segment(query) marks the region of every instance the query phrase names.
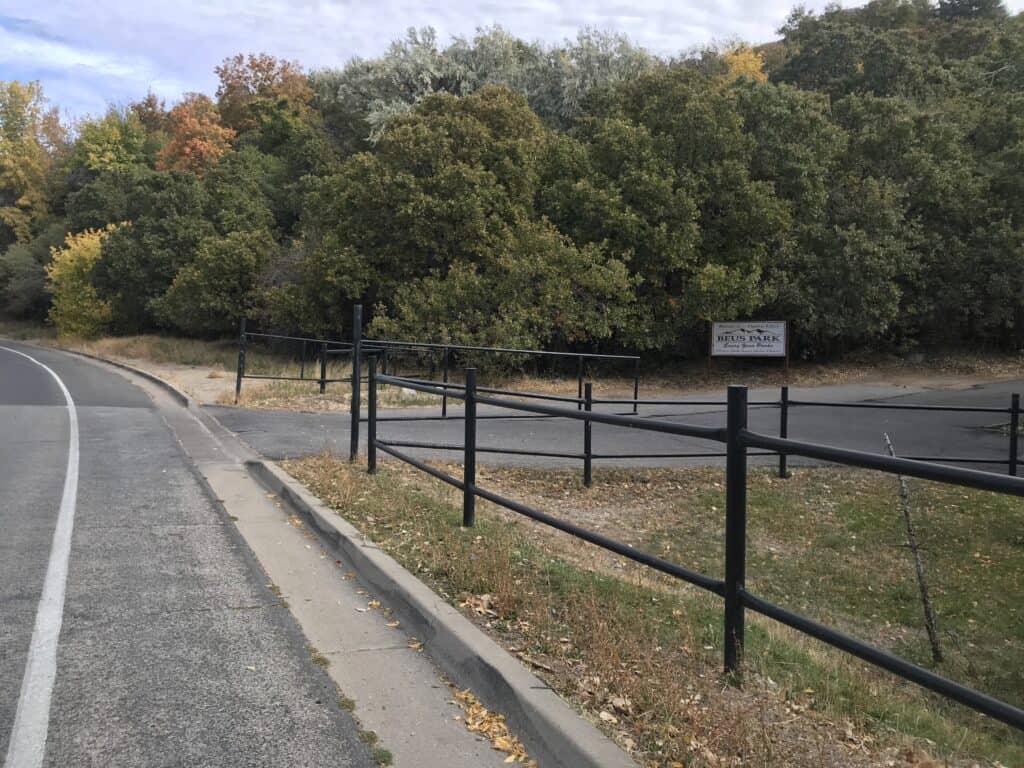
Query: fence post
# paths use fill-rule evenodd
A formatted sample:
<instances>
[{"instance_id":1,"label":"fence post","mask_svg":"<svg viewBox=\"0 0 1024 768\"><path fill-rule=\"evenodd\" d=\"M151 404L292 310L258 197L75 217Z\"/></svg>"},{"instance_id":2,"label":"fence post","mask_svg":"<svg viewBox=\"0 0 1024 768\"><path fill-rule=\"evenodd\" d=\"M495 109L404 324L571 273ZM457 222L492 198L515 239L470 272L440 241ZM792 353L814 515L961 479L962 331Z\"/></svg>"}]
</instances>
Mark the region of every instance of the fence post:
<instances>
[{"instance_id":1,"label":"fence post","mask_svg":"<svg viewBox=\"0 0 1024 768\"><path fill-rule=\"evenodd\" d=\"M584 421L584 485L589 488L592 484L592 423L589 418ZM585 385L584 396L584 408L587 413L592 412L592 383L588 381Z\"/></svg>"},{"instance_id":2,"label":"fence post","mask_svg":"<svg viewBox=\"0 0 1024 768\"><path fill-rule=\"evenodd\" d=\"M785 439L788 437L789 390L788 385L781 386L780 411L780 429L779 434L780 438ZM784 452L779 454L778 476L783 479L788 477L787 464L787 456Z\"/></svg>"},{"instance_id":3,"label":"fence post","mask_svg":"<svg viewBox=\"0 0 1024 768\"><path fill-rule=\"evenodd\" d=\"M376 474L376 445L377 431L376 427L377 395L377 384L376 377L377 353L368 353L367 359L368 393L367 428L367 466L369 474Z\"/></svg>"},{"instance_id":4,"label":"fence post","mask_svg":"<svg viewBox=\"0 0 1024 768\"><path fill-rule=\"evenodd\" d=\"M463 527L472 527L475 523L475 506L476 432L476 368L465 368L464 444L463 503Z\"/></svg>"},{"instance_id":5,"label":"fence post","mask_svg":"<svg viewBox=\"0 0 1024 768\"><path fill-rule=\"evenodd\" d=\"M350 445L350 461L354 461L358 454L360 423L361 393L361 343L362 321L362 304L356 304L353 308L352 349L352 368L351 372L352 386L351 410Z\"/></svg>"},{"instance_id":6,"label":"fence post","mask_svg":"<svg viewBox=\"0 0 1024 768\"><path fill-rule=\"evenodd\" d=\"M638 357L634 362L633 401L634 399L633 408L633 413L634 415L638 414L638 402L640 369L640 360Z\"/></svg>"},{"instance_id":7,"label":"fence post","mask_svg":"<svg viewBox=\"0 0 1024 768\"><path fill-rule=\"evenodd\" d=\"M747 426L747 387L732 384L728 389L727 416L726 519L724 619L724 665L726 673L737 673L742 660L744 637L744 607L742 593L745 581L747 452L740 436Z\"/></svg>"},{"instance_id":8,"label":"fence post","mask_svg":"<svg viewBox=\"0 0 1024 768\"><path fill-rule=\"evenodd\" d=\"M583 390L583 355L580 355L577 359L577 411L583 411Z\"/></svg>"},{"instance_id":9,"label":"fence post","mask_svg":"<svg viewBox=\"0 0 1024 768\"><path fill-rule=\"evenodd\" d=\"M328 344L326 340L320 342L320 366L319 389L320 394L324 394L326 388L327 366L327 360Z\"/></svg>"},{"instance_id":10,"label":"fence post","mask_svg":"<svg viewBox=\"0 0 1024 768\"><path fill-rule=\"evenodd\" d=\"M307 340L303 339L301 347L300 370L300 379L304 379L304 375L306 363L307 350L306 341Z\"/></svg>"},{"instance_id":11,"label":"fence post","mask_svg":"<svg viewBox=\"0 0 1024 768\"><path fill-rule=\"evenodd\" d=\"M447 385L449 381L449 362L450 356L448 347L445 347L443 353L443 383ZM442 417L446 419L447 413L447 387L445 385L442 397Z\"/></svg>"},{"instance_id":12,"label":"fence post","mask_svg":"<svg viewBox=\"0 0 1024 768\"><path fill-rule=\"evenodd\" d=\"M1011 399L1010 426L1009 473L1012 477L1017 475L1018 457L1018 447L1020 412L1020 395L1017 393L1013 393Z\"/></svg>"},{"instance_id":13,"label":"fence post","mask_svg":"<svg viewBox=\"0 0 1024 768\"><path fill-rule=\"evenodd\" d=\"M237 405L239 400L242 381L245 371L247 334L246 333L246 318L242 317L240 323L239 345L236 376L235 395L235 404Z\"/></svg>"}]
</instances>

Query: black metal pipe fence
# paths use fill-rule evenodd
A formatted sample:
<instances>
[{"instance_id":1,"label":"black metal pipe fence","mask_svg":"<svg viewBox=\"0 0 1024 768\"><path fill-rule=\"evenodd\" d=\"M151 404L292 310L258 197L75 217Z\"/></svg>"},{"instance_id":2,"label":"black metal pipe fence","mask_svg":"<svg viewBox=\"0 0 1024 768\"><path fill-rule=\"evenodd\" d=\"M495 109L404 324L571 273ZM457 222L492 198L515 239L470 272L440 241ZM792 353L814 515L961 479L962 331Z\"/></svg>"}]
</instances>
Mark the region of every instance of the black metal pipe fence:
<instances>
[{"instance_id":1,"label":"black metal pipe fence","mask_svg":"<svg viewBox=\"0 0 1024 768\"><path fill-rule=\"evenodd\" d=\"M348 383L351 388L350 411L350 459L355 461L360 436L361 408L362 360L367 353L379 356L386 362L387 356L402 351L417 351L440 352L442 363L442 383L447 387L441 394L441 418L448 417L448 387L464 386L448 382L453 353L464 353L500 355L518 355L541 358L576 360L577 394L575 398L526 392L522 396L576 404L578 411L583 409L584 381L588 362L601 361L629 362L632 366L633 392L632 410L635 415L638 411L640 356L632 355L542 350L373 339L362 339L362 305L354 305L351 342L247 331L247 318L241 318L234 402L238 403L244 379L291 381L317 381L322 395L330 383ZM293 341L302 344L300 376L262 374L257 376L246 372L247 347L252 338L270 341ZM346 355L351 357L351 376L328 379L328 357ZM316 345L320 374L317 379L306 379L305 370L307 345ZM491 391L501 393L505 391L496 389Z\"/></svg>"},{"instance_id":2,"label":"black metal pipe fence","mask_svg":"<svg viewBox=\"0 0 1024 768\"><path fill-rule=\"evenodd\" d=\"M243 379L317 382L322 394L331 383L345 383L351 387L350 424L350 460L357 457L361 422L366 420L361 414L362 359L369 354L382 361L389 350L401 348L442 350L444 361L443 376L440 382L409 377L391 377L396 386L440 396L442 420L449 418L448 399L465 390L467 385L449 381L449 365L453 351L487 352L575 358L579 361L578 375L582 376L583 362L588 359L627 360L639 363L639 356L560 352L447 344L361 339L362 307L356 304L353 315L353 340L349 342L247 331L245 318L241 322L235 394L237 404ZM1020 398L1015 392L1008 408L893 403L812 401L790 398L788 386L782 386L778 400L747 403L751 406L779 408L779 438L787 438L791 409L804 407L885 410L948 413L988 413L1007 416L1008 439L1007 472L1012 476L1017 475L1019 466ZM487 404L486 395L497 395L576 406L577 410L593 409L597 405L621 405L636 416L640 405L652 405L725 408L726 403L718 400L664 399L638 399L639 367L634 370L633 398L595 398L591 387L578 378L578 397L476 386L478 401ZM247 373L247 346L250 339L262 339L271 342L287 341L301 344L299 376ZM590 479L593 460L696 458L725 458L726 453L595 453L585 445L579 454L567 454L559 457L582 460L585 479ZM991 465L999 462L989 457L955 456L915 456L903 458L941 463ZM335 378L327 376L328 357L349 354L352 359L352 375ZM556 413L533 408L530 413L520 415L498 414L478 414L476 419L559 418ZM315 378L306 376L307 351L315 348L320 374ZM438 417L420 415L378 417L378 421L431 421ZM784 479L788 474L788 456L783 450L778 455L778 475ZM455 450L440 444L424 445L439 450ZM485 448L481 452L504 453L497 449ZM532 455L545 456L550 453L539 452ZM529 451L517 451L523 455L531 455Z\"/></svg>"},{"instance_id":3,"label":"black metal pipe fence","mask_svg":"<svg viewBox=\"0 0 1024 768\"><path fill-rule=\"evenodd\" d=\"M782 386L778 400L749 402L748 407L771 407L779 409L779 438L788 437L791 409L802 407L871 408L902 411L960 413L990 413L1008 416L1008 457L1004 462L994 457L948 456L905 456L900 458L948 464L969 464L992 465L1006 463L1008 475L1015 476L1019 467L1018 455L1020 403L1019 395L1013 393L1009 408L966 406L940 406L882 403L853 403L795 400L790 398L788 386ZM590 485L593 460L604 460L726 458L728 452L616 453L595 452L585 426L580 453L558 453L521 449L479 448L479 452L574 459L582 462L585 485ZM477 386L475 403L487 405L497 404L489 395L497 395L519 399L552 401L554 406L521 404L520 410L528 415L510 415L506 413L476 414L475 419L564 418L559 403L578 403L576 398ZM385 375L378 377L378 382L441 397L450 396L459 400L467 385ZM592 411L595 404L632 404L630 400L593 398L591 383L587 382L581 402L584 410ZM751 456L778 456L778 477L788 478L788 455L784 449L747 453ZM728 403L718 400L688 400L666 401L651 400L644 403L664 403L725 409ZM460 446L441 443L419 442L405 447L439 450L461 450ZM378 422L393 421L433 420L433 417L412 416L378 417ZM603 414L596 412L593 421L602 422L603 415L626 416L630 414ZM652 421L666 416L645 415L634 417ZM453 414L448 418L463 419L465 415Z\"/></svg>"},{"instance_id":4,"label":"black metal pipe fence","mask_svg":"<svg viewBox=\"0 0 1024 768\"><path fill-rule=\"evenodd\" d=\"M351 383L351 377L328 378L328 356L343 353L351 353L351 343L318 338L248 331L246 318L241 319L239 333L235 388L235 404L239 400L243 380L247 379L271 381L280 381L309 382L318 384L320 393L325 393L327 385L334 383ZM287 344L290 351L287 356L291 357L297 352L299 363L299 375L281 374L258 374L249 372L249 363L248 359L251 342L257 339L267 345L276 345ZM320 375L314 376L307 375L307 366L311 363L317 363Z\"/></svg>"},{"instance_id":5,"label":"black metal pipe fence","mask_svg":"<svg viewBox=\"0 0 1024 768\"><path fill-rule=\"evenodd\" d=\"M723 598L724 648L724 670L739 680L742 670L746 609L751 610L1011 726L1024 731L1024 710L958 683L858 639L758 597L746 589L747 507L748 457L754 448L784 456L802 456L834 463L1024 497L1024 478L861 452L760 434L748 429L748 394L745 386L730 386L726 403L726 426L716 427L683 424L477 395L475 369L466 370L466 386L458 390L377 374L375 359L368 362L368 409L367 464L369 473L376 472L378 449L462 491L464 526L474 525L478 497L705 590ZM484 450L476 446L477 404L580 421L586 426L598 423L707 440L726 445L725 578L721 580L690 570L476 485L476 454ZM465 402L465 436L463 446L463 478L458 478L398 449L401 443L379 439L377 428L377 389L382 384L400 385L438 396L445 394Z\"/></svg>"}]
</instances>

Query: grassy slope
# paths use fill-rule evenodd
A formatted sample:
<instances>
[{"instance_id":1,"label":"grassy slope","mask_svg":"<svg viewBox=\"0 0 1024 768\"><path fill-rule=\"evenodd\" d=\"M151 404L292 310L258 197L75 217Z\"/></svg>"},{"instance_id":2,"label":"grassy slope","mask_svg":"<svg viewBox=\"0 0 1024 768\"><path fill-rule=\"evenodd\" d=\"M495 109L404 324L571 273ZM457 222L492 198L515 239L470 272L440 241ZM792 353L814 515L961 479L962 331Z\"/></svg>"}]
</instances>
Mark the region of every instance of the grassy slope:
<instances>
[{"instance_id":1,"label":"grassy slope","mask_svg":"<svg viewBox=\"0 0 1024 768\"><path fill-rule=\"evenodd\" d=\"M562 535L550 533L482 504L478 529L462 532L456 496L446 487L392 463L377 479L326 456L289 464L287 468L415 573L420 574L539 670L557 688L651 765L727 764L732 757L763 765L884 765L919 747L955 762L976 757L1012 766L1024 763L1022 736L768 621L749 619L747 684L740 692L720 680L721 610L717 599L650 574ZM879 478L859 471L802 470L786 482L758 472L751 481L749 585L758 593L928 664L912 568L904 551L894 478ZM1024 509L1015 499L915 483L914 509L925 545L947 660L939 671L1019 704L1024 703L1024 625L1021 614ZM594 489L583 491L573 473L486 469L479 482L709 573L721 575L721 470L599 472Z\"/></svg>"}]
</instances>

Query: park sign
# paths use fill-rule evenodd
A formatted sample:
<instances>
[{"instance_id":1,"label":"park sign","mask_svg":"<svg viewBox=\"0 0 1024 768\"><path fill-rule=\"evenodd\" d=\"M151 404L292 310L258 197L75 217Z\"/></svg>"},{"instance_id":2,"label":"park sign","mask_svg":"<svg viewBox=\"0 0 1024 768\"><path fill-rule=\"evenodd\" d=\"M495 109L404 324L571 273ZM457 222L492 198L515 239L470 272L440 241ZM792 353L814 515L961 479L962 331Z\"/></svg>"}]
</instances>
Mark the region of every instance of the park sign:
<instances>
[{"instance_id":1,"label":"park sign","mask_svg":"<svg viewBox=\"0 0 1024 768\"><path fill-rule=\"evenodd\" d=\"M712 322L710 357L759 357L788 358L787 325L786 321L773 321L761 322L752 321L748 322Z\"/></svg>"}]
</instances>

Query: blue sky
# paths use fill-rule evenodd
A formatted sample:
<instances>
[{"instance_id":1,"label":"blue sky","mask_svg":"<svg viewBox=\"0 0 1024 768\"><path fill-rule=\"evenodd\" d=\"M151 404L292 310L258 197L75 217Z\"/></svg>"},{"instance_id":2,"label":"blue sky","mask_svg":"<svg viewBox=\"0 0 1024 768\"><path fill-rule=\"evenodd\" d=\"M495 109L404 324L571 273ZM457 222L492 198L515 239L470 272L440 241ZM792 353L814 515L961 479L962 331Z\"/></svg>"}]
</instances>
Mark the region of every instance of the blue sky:
<instances>
[{"instance_id":1,"label":"blue sky","mask_svg":"<svg viewBox=\"0 0 1024 768\"><path fill-rule=\"evenodd\" d=\"M48 97L71 117L100 113L111 103L123 104L152 90L170 103L186 91L214 92L217 83L212 69L226 56L239 52L263 52L298 61L308 69L342 65L354 56L375 56L409 27L434 26L443 42L456 35L471 35L478 27L499 24L522 38L558 42L585 26L621 32L658 54L677 53L713 40L737 38L758 42L771 39L796 0L762 0L756 3L727 0L433 0L223 0L127 1L0 0L0 79L40 80ZM1012 0L1006 4L1015 12L1024 8L1024 0ZM821 9L824 0L804 1L805 7Z\"/></svg>"}]
</instances>

